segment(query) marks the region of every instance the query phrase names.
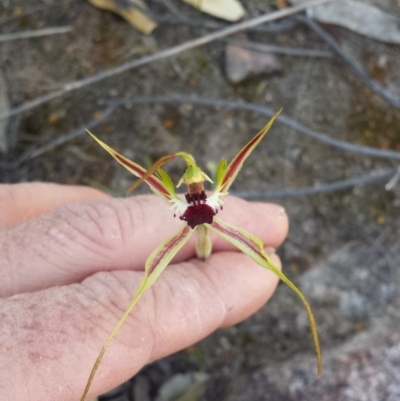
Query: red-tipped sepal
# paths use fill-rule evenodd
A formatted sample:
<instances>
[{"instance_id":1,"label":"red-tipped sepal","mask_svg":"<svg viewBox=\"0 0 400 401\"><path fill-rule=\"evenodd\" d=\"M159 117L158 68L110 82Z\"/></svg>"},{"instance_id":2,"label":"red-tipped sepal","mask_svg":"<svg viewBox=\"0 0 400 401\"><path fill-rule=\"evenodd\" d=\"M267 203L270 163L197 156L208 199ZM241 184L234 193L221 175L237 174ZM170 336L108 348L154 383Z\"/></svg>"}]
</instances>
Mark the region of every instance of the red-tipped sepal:
<instances>
[{"instance_id":1,"label":"red-tipped sepal","mask_svg":"<svg viewBox=\"0 0 400 401\"><path fill-rule=\"evenodd\" d=\"M149 175L147 170L136 163L130 160L117 152L99 139L94 135L88 131L87 131L97 143L111 155L115 159L123 166L135 176L140 179L144 178L144 181L148 184L152 191L166 199L167 201L177 198L173 185L169 185L169 182L165 181L165 177L166 173L159 175L158 177L153 174Z\"/></svg>"},{"instance_id":2,"label":"red-tipped sepal","mask_svg":"<svg viewBox=\"0 0 400 401\"><path fill-rule=\"evenodd\" d=\"M264 128L250 141L240 150L230 163L226 167L226 163L223 159L218 167L217 174L217 189L219 192L226 193L229 189L243 165L244 162L254 149L264 137L271 127L273 123L280 113L280 111L275 114Z\"/></svg>"}]
</instances>

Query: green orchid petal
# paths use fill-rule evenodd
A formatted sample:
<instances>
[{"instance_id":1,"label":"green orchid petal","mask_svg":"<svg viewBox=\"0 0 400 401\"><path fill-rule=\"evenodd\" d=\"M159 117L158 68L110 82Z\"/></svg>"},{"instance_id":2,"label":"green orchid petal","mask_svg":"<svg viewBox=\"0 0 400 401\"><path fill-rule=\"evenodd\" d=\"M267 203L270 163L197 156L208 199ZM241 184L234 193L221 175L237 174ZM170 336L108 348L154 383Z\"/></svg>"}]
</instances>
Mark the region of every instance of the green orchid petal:
<instances>
[{"instance_id":1,"label":"green orchid petal","mask_svg":"<svg viewBox=\"0 0 400 401\"><path fill-rule=\"evenodd\" d=\"M216 188L221 188L223 183L224 178L227 165L227 163L226 159L221 159L221 160L218 165L216 171Z\"/></svg>"},{"instance_id":2,"label":"green orchid petal","mask_svg":"<svg viewBox=\"0 0 400 401\"><path fill-rule=\"evenodd\" d=\"M157 170L155 174L162 182L168 191L169 191L173 198L177 198L177 196L175 192L175 187L173 182L171 178L164 170L160 168L160 169Z\"/></svg>"},{"instance_id":3,"label":"green orchid petal","mask_svg":"<svg viewBox=\"0 0 400 401\"><path fill-rule=\"evenodd\" d=\"M144 168L120 154L114 150L91 133L87 130L94 140L123 166L135 176L144 181L148 184L152 191L166 199L167 201L177 198L174 188L169 186L166 178L167 172L160 179L152 174L148 174L148 171Z\"/></svg>"},{"instance_id":4,"label":"green orchid petal","mask_svg":"<svg viewBox=\"0 0 400 401\"><path fill-rule=\"evenodd\" d=\"M241 149L229 164L228 166L224 167L221 160L219 168L223 169L221 183L217 186L217 190L221 192L227 192L238 174L242 167L244 162L263 138L269 130L275 120L281 112L281 110L275 114L264 128L250 141Z\"/></svg>"},{"instance_id":5,"label":"green orchid petal","mask_svg":"<svg viewBox=\"0 0 400 401\"><path fill-rule=\"evenodd\" d=\"M272 271L297 294L304 303L308 316L315 350L317 358L317 373L320 377L322 370L322 359L321 352L316 325L314 315L308 302L301 292L281 271L274 263L270 257L264 252L264 245L261 239L240 228L229 224L216 217L215 216L212 225L207 225L211 230L235 246L240 250L249 256L257 263L263 267Z\"/></svg>"},{"instance_id":6,"label":"green orchid petal","mask_svg":"<svg viewBox=\"0 0 400 401\"><path fill-rule=\"evenodd\" d=\"M131 311L145 291L152 286L160 275L180 249L184 246L191 236L195 232L184 223L179 230L160 244L151 254L147 260L145 266L145 273L139 286L131 302L121 318L116 325L104 344L102 349L99 354L93 367L83 394L80 401L85 401L87 395L96 372L100 364L106 350L114 337L119 330Z\"/></svg>"}]
</instances>

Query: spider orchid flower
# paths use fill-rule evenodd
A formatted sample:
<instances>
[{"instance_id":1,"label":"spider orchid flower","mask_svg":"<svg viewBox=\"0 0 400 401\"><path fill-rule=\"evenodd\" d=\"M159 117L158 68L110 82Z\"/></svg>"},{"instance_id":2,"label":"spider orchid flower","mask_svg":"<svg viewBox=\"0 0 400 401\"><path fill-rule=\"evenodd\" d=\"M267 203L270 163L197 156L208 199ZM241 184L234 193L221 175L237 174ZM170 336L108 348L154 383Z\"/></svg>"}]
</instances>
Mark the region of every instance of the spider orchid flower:
<instances>
[{"instance_id":1,"label":"spider orchid flower","mask_svg":"<svg viewBox=\"0 0 400 401\"><path fill-rule=\"evenodd\" d=\"M317 358L317 373L319 377L322 369L322 359L315 320L311 308L301 291L286 277L265 252L262 240L241 228L229 224L217 217L218 211L222 210L224 198L228 195L229 189L247 158L269 130L279 113L279 111L258 134L241 149L228 165L225 159L221 160L216 171L216 184L214 192L209 196L205 193L204 186L205 181L213 182L197 165L193 157L187 153L181 152L165 156L157 161L147 170L118 153L88 131L93 138L122 165L134 175L139 178L127 191L130 192L143 182L149 185L150 189L170 204L174 215L179 217L184 222L178 231L163 241L151 254L146 261L144 277L128 308L106 341L94 365L81 400L84 401L96 371L109 344L141 296L157 279L173 258L195 232L197 236L197 257L204 259L212 253L212 243L210 239L210 233L212 232L228 241L250 257L261 266L272 271L296 293L304 303L309 319L312 337ZM176 194L174 185L171 178L161 167L177 157L182 157L187 164L187 168L177 186L186 183L187 191L183 199Z\"/></svg>"}]
</instances>

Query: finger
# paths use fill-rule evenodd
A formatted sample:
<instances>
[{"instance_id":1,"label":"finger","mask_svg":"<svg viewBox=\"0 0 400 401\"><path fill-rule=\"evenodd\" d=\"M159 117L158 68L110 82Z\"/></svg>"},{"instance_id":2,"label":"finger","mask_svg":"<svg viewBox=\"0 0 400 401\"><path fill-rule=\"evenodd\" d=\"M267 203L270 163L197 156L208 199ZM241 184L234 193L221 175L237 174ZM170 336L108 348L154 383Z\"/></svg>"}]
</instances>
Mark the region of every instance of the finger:
<instances>
[{"instance_id":1,"label":"finger","mask_svg":"<svg viewBox=\"0 0 400 401\"><path fill-rule=\"evenodd\" d=\"M48 183L38 183L0 184L0 228L9 227L51 210L68 203L93 199L109 197L108 195L93 188L82 186L71 186Z\"/></svg>"},{"instance_id":2,"label":"finger","mask_svg":"<svg viewBox=\"0 0 400 401\"><path fill-rule=\"evenodd\" d=\"M102 270L108 271L126 269L142 270L147 258L160 242L176 230L183 223L178 218L174 219L167 205L160 199L154 196L139 196L127 199L107 199L99 201L70 204L7 230L0 231L0 252L3 256L0 272L2 279L0 283L0 296L41 289L51 286L79 282L90 275ZM268 247L277 247L283 240L288 230L288 220L283 208L277 205L257 203L252 204L236 198L229 198L220 216L260 237ZM173 261L178 262L195 256L195 237L178 254ZM214 252L232 250L232 246L221 239L214 238Z\"/></svg>"},{"instance_id":3,"label":"finger","mask_svg":"<svg viewBox=\"0 0 400 401\"><path fill-rule=\"evenodd\" d=\"M81 395L94 362L105 340L128 305L143 275L138 272L119 271L110 273L99 273L78 284L44 290L36 293L19 295L0 302L2 321L0 329L0 354L1 366L7 366L0 376L0 387L4 398L22 401L47 399L54 401L77 400ZM219 327L230 325L242 320L259 308L271 295L277 285L277 278L270 272L258 266L244 254L233 252L221 252L210 256L206 262L195 261L170 266L150 290L145 293L114 339L106 353L93 382L89 397L106 391L131 377L145 364L184 348L202 339Z\"/></svg>"}]
</instances>

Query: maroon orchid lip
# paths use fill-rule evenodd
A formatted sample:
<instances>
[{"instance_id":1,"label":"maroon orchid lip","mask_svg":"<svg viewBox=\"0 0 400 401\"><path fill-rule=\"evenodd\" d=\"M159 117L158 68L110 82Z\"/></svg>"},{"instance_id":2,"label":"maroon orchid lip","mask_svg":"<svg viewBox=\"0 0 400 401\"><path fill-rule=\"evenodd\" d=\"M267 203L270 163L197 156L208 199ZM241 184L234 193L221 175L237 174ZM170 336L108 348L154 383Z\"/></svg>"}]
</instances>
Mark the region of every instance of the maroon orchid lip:
<instances>
[{"instance_id":1,"label":"maroon orchid lip","mask_svg":"<svg viewBox=\"0 0 400 401\"><path fill-rule=\"evenodd\" d=\"M180 219L186 221L189 227L193 229L197 226L205 223L212 224L213 218L216 213L213 208L206 204L207 196L203 190L202 192L195 194L191 194L187 193L185 196L186 200L190 205L187 208L182 216L180 216Z\"/></svg>"},{"instance_id":2,"label":"maroon orchid lip","mask_svg":"<svg viewBox=\"0 0 400 401\"><path fill-rule=\"evenodd\" d=\"M185 213L179 219L186 221L189 227L193 229L197 226L205 223L212 224L215 213L214 209L205 203L201 203L193 205L187 207Z\"/></svg>"}]
</instances>

